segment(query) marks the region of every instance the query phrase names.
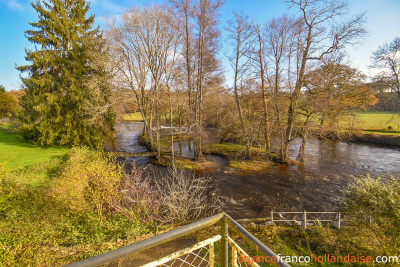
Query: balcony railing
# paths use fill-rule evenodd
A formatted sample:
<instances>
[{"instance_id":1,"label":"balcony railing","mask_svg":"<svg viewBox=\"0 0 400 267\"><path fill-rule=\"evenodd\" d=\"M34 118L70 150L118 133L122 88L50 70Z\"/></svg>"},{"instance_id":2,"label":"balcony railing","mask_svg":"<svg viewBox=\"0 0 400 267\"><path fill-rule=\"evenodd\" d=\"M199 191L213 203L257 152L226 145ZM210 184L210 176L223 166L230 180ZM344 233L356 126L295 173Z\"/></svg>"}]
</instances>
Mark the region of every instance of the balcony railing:
<instances>
[{"instance_id":1,"label":"balcony railing","mask_svg":"<svg viewBox=\"0 0 400 267\"><path fill-rule=\"evenodd\" d=\"M129 266L219 266L225 267L230 266L260 266L256 263L260 261L269 262L273 265L282 266L290 266L282 260L272 251L228 215L224 213L220 214L204 219L195 222L130 245L93 257L67 265L69 267L100 266L110 264L113 266L124 266L123 260L135 253L143 251L151 251L151 249L161 244L172 241L189 234L216 225L220 226L220 230L219 234L211 236L206 239L162 257L150 260L150 262L138 265L134 264L129 264ZM249 260L251 257L257 257L257 260Z\"/></svg>"}]
</instances>

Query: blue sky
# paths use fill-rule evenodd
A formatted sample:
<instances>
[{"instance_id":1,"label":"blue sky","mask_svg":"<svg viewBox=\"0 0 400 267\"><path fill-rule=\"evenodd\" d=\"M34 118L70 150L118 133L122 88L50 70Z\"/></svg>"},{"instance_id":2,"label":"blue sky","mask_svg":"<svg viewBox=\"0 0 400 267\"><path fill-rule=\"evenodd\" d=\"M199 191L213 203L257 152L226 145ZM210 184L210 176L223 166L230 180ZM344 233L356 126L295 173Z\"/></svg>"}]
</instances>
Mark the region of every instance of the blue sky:
<instances>
[{"instance_id":1,"label":"blue sky","mask_svg":"<svg viewBox=\"0 0 400 267\"><path fill-rule=\"evenodd\" d=\"M29 22L37 21L37 16L31 5L29 0L0 0L0 84L4 85L6 90L10 90L20 88L19 73L15 68L16 65L25 65L24 54L25 47L32 48L32 45L28 42L24 36L24 31L29 29ZM364 11L367 12L367 25L368 35L361 44L354 48L350 47L348 52L352 66L358 68L368 74L371 72L368 68L371 54L378 46L400 35L400 0L349 0L352 5L351 11L353 15ZM263 22L267 21L273 17L278 17L286 13L293 14L294 10L288 10L288 5L279 0L227 0L221 10L221 25L225 25L228 20L232 17L232 11L235 10L239 11L243 10L245 13L259 22ZM91 3L91 12L96 15L96 23L101 25L105 17L121 14L124 9L136 4L164 2L161 0L156 0L152 1L142 0L93 0Z\"/></svg>"}]
</instances>

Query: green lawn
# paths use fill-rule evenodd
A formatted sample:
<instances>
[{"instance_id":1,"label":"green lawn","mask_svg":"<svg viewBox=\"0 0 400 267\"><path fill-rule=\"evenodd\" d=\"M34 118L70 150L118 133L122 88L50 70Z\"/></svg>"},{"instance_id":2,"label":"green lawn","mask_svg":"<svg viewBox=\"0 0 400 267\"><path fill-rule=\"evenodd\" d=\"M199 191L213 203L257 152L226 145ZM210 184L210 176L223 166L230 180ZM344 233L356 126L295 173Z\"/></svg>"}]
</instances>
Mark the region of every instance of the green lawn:
<instances>
[{"instance_id":1,"label":"green lawn","mask_svg":"<svg viewBox=\"0 0 400 267\"><path fill-rule=\"evenodd\" d=\"M0 126L0 163L3 163L7 169L14 170L25 167L30 166L35 164L49 161L49 160L62 157L68 150L68 148L62 147L49 147L37 146L27 143L23 143L20 135L13 133L7 132L8 126L4 124Z\"/></svg>"},{"instance_id":2,"label":"green lawn","mask_svg":"<svg viewBox=\"0 0 400 267\"><path fill-rule=\"evenodd\" d=\"M144 120L143 119L140 112L136 112L134 113L130 113L124 114L124 120L129 121L136 121L140 122Z\"/></svg>"},{"instance_id":3,"label":"green lawn","mask_svg":"<svg viewBox=\"0 0 400 267\"><path fill-rule=\"evenodd\" d=\"M140 112L136 112L132 113L128 113L124 114L124 119L125 121L134 122L143 122L143 117L142 117ZM162 113L161 116L161 120L169 119L169 113ZM178 119L178 114L174 112L173 114L173 118L174 120Z\"/></svg>"},{"instance_id":4,"label":"green lawn","mask_svg":"<svg viewBox=\"0 0 400 267\"><path fill-rule=\"evenodd\" d=\"M395 113L387 112L363 112L358 114L357 115L357 123L359 127L363 130L387 130L390 125L394 131L400 131L400 115Z\"/></svg>"}]
</instances>

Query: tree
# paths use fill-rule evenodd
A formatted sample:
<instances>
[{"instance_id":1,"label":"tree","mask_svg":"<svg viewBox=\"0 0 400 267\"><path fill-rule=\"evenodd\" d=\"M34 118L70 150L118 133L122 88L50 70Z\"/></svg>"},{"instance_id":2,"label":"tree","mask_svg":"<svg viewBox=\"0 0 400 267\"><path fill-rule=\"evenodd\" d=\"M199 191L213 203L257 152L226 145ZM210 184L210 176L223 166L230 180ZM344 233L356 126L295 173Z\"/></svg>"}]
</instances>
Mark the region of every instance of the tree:
<instances>
[{"instance_id":1,"label":"tree","mask_svg":"<svg viewBox=\"0 0 400 267\"><path fill-rule=\"evenodd\" d=\"M352 115L359 110L366 110L370 105L374 105L378 100L375 96L376 92L364 83L365 78L363 74L355 69L337 62L326 62L317 69L311 71L306 74L304 83L305 91L299 104L299 114L304 117L302 128L299 132L302 138L302 143L300 147L297 159L301 162L305 162L304 153L308 137L309 127L312 122L317 123L318 121L321 126L328 121L330 129L336 128L341 118Z\"/></svg>"},{"instance_id":2,"label":"tree","mask_svg":"<svg viewBox=\"0 0 400 267\"><path fill-rule=\"evenodd\" d=\"M286 105L283 105L286 95L282 92L285 87L285 82L287 87L291 88L290 77L290 71L288 72L286 80L284 70L290 70L292 56L291 55L295 49L296 33L299 33L300 22L286 16L283 16L278 18L274 18L267 23L264 30L265 46L263 53L266 61L265 65L267 66L266 73L268 84L272 91L272 104L274 109L276 122L279 134L280 134L280 152L283 158L285 146L286 131L285 126L285 110L287 110Z\"/></svg>"},{"instance_id":3,"label":"tree","mask_svg":"<svg viewBox=\"0 0 400 267\"><path fill-rule=\"evenodd\" d=\"M23 73L27 73L27 77L21 77L25 93L21 100L22 111L19 116L20 126L24 139L44 145L87 145L91 147L100 147L105 143L113 140L115 116L110 98L111 96L110 75L107 69L106 46L98 29L93 29L94 16L86 16L90 6L83 0L51 0L49 1L38 1L31 5L38 14L39 20L29 24L35 29L26 31L27 39L35 45L35 50L26 50L25 59L31 64L17 67Z\"/></svg>"},{"instance_id":4,"label":"tree","mask_svg":"<svg viewBox=\"0 0 400 267\"><path fill-rule=\"evenodd\" d=\"M263 115L264 129L264 133L265 149L267 153L270 153L270 129L271 129L268 104L269 100L267 96L267 68L265 60L265 38L262 34L261 25L253 22L253 29L255 33L256 37L256 43L252 52L254 61L256 66L255 67L257 75L261 82L261 94L262 94L264 117Z\"/></svg>"},{"instance_id":5,"label":"tree","mask_svg":"<svg viewBox=\"0 0 400 267\"><path fill-rule=\"evenodd\" d=\"M0 86L0 118L1 118L9 116L13 116L15 112L17 105L17 101L12 94L13 93L7 92L5 91L5 87L1 85Z\"/></svg>"},{"instance_id":6,"label":"tree","mask_svg":"<svg viewBox=\"0 0 400 267\"><path fill-rule=\"evenodd\" d=\"M149 138L151 146L157 153L157 159L160 160L160 136L162 96L167 88L170 101L171 99L171 86L176 59L178 55L177 51L180 39L180 34L177 23L172 14L171 10L165 5L156 5L152 6L134 7L123 15L122 21L121 25L110 25L109 34L118 68L118 79L123 87L131 90L135 93L144 122L145 131ZM155 120L156 132L156 145L154 145L153 136L153 119ZM170 108L170 118L172 118L172 108Z\"/></svg>"},{"instance_id":7,"label":"tree","mask_svg":"<svg viewBox=\"0 0 400 267\"><path fill-rule=\"evenodd\" d=\"M219 48L218 44L220 32L217 27L220 6L221 7L225 1L221 0L198 0L194 8L197 31L196 36L196 46L197 52L195 56L196 60L195 66L197 71L196 75L195 86L194 120L195 124L194 139L194 154L197 161L202 160L203 158L202 150L203 128L203 99L208 83L211 83L216 77L218 81L220 65L215 56Z\"/></svg>"},{"instance_id":8,"label":"tree","mask_svg":"<svg viewBox=\"0 0 400 267\"><path fill-rule=\"evenodd\" d=\"M376 76L376 80L384 82L388 88L397 93L397 94L400 99L400 37L395 37L390 43L386 43L378 48L375 52L374 51L372 57L373 63L373 67L379 69L380 73Z\"/></svg>"},{"instance_id":9,"label":"tree","mask_svg":"<svg viewBox=\"0 0 400 267\"><path fill-rule=\"evenodd\" d=\"M244 139L246 146L246 157L250 158L251 139L245 126L244 117L240 101L241 97L239 91L242 85L248 77L250 66L250 59L249 55L255 39L254 38L253 30L248 20L248 17L241 13L234 12L234 19L227 22L229 26L225 29L229 32L228 43L232 48L232 53L227 56L234 73L234 80L233 87L235 99L240 121L242 133L242 138Z\"/></svg>"},{"instance_id":10,"label":"tree","mask_svg":"<svg viewBox=\"0 0 400 267\"><path fill-rule=\"evenodd\" d=\"M363 26L365 21L364 14L351 18L347 21L343 21L341 18L348 13L348 3L343 1L324 0L320 1L314 0L289 0L288 3L293 7L298 8L302 18L296 34L295 53L293 53L296 63L292 71L296 76L293 89L290 89L291 93L287 116L287 121L284 146L282 150L282 162L289 162L289 143L294 139L292 138L295 119L297 112L298 103L301 96L305 75L310 60L321 60L326 56L344 48L347 44L354 44L356 39L364 35L366 31Z\"/></svg>"}]
</instances>

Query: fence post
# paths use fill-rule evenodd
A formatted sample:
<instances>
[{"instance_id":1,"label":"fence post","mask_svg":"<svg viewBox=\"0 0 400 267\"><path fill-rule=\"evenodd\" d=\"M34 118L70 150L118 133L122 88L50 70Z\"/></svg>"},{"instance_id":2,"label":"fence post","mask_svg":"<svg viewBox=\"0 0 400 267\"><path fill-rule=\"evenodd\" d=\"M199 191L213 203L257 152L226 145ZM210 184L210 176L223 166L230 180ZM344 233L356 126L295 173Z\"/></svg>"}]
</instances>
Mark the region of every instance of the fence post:
<instances>
[{"instance_id":1,"label":"fence post","mask_svg":"<svg viewBox=\"0 0 400 267\"><path fill-rule=\"evenodd\" d=\"M303 218L302 225L305 230L306 228L306 223L307 225L306 220L306 211L303 211L303 215L302 218L303 216L302 220Z\"/></svg>"},{"instance_id":2,"label":"fence post","mask_svg":"<svg viewBox=\"0 0 400 267\"><path fill-rule=\"evenodd\" d=\"M336 216L336 218L334 222L333 221L333 226L338 229L340 229L341 225L340 226L341 215L339 211Z\"/></svg>"},{"instance_id":3,"label":"fence post","mask_svg":"<svg viewBox=\"0 0 400 267\"><path fill-rule=\"evenodd\" d=\"M272 222L274 222L273 215L273 211L271 211L271 215L270 218Z\"/></svg>"},{"instance_id":4,"label":"fence post","mask_svg":"<svg viewBox=\"0 0 400 267\"><path fill-rule=\"evenodd\" d=\"M221 237L222 235L221 244L221 266L224 267L228 267L229 262L228 261L228 244L227 240L228 234L228 224L223 220L221 220Z\"/></svg>"}]
</instances>

